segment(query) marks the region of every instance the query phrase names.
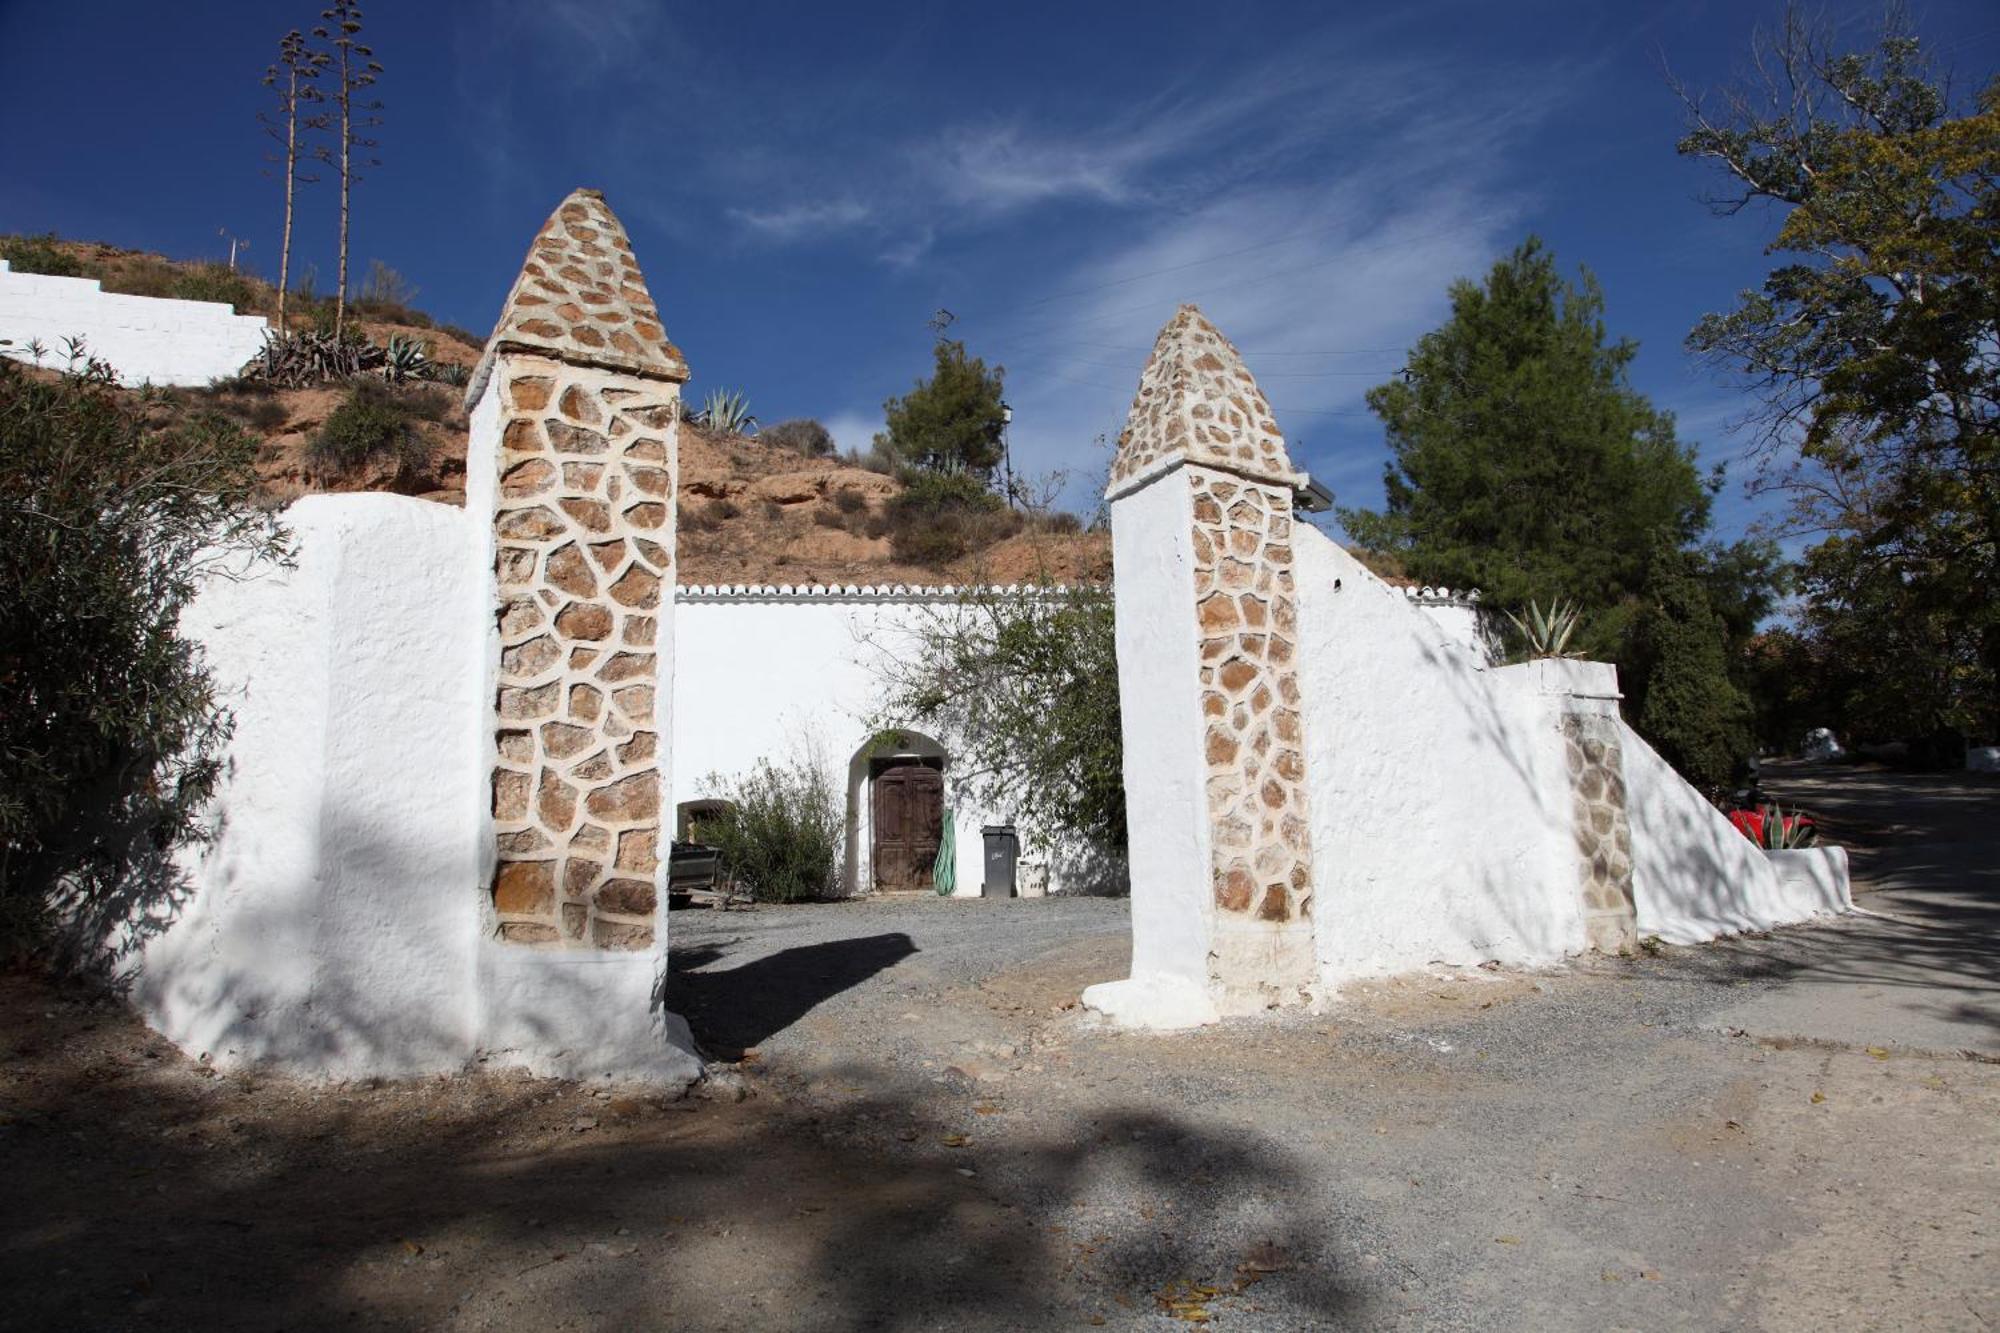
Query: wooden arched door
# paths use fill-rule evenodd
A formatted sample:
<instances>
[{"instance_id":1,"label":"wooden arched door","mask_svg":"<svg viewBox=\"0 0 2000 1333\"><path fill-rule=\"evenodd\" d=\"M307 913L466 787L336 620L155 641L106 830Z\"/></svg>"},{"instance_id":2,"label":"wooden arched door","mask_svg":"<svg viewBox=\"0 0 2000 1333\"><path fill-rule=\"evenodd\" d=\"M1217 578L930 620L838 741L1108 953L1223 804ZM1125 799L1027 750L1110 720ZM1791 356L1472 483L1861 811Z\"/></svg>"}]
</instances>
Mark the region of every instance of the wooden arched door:
<instances>
[{"instance_id":1,"label":"wooden arched door","mask_svg":"<svg viewBox=\"0 0 2000 1333\"><path fill-rule=\"evenodd\" d=\"M927 889L933 887L933 868L942 841L943 783L941 771L922 762L900 761L885 765L872 781L872 858L874 886L877 891L903 891Z\"/></svg>"}]
</instances>

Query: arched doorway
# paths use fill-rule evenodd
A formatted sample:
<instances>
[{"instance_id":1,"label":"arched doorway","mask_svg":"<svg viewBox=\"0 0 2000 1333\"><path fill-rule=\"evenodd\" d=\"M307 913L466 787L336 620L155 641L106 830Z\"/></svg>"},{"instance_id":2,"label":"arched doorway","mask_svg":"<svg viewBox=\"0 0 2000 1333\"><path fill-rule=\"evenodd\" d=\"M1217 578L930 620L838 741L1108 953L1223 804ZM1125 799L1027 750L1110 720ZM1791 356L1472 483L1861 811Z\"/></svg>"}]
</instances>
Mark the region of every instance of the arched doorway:
<instances>
[{"instance_id":1,"label":"arched doorway","mask_svg":"<svg viewBox=\"0 0 2000 1333\"><path fill-rule=\"evenodd\" d=\"M870 738L854 755L849 769L849 882L852 890L864 892L930 891L934 886L934 867L942 842L946 815L944 781L947 757L941 744L913 731L887 731Z\"/></svg>"}]
</instances>

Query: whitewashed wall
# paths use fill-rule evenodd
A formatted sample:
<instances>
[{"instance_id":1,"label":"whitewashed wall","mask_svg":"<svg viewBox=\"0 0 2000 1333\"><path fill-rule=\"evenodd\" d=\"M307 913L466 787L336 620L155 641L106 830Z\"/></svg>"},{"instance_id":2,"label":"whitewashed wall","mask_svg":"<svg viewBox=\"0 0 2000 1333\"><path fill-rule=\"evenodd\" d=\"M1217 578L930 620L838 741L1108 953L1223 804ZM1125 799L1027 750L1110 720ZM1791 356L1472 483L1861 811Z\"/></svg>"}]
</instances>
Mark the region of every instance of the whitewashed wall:
<instances>
[{"instance_id":1,"label":"whitewashed wall","mask_svg":"<svg viewBox=\"0 0 2000 1333\"><path fill-rule=\"evenodd\" d=\"M492 858L485 751L490 739L491 562L481 562L490 528L459 509L386 494L306 497L284 513L298 543L295 567L207 586L182 623L202 645L236 723L225 780L210 813L216 840L185 862L190 893L171 926L141 949L131 993L152 1024L183 1048L227 1067L269 1062L329 1078L452 1072L479 1058L550 1074L685 1082L699 1072L684 1025L658 1005L665 958L664 930L653 952L521 949L494 940L487 880Z\"/></svg>"},{"instance_id":2,"label":"whitewashed wall","mask_svg":"<svg viewBox=\"0 0 2000 1333\"><path fill-rule=\"evenodd\" d=\"M1470 652L1464 625L1443 626L1401 590L1388 587L1317 530L1299 529L1295 543L1303 638L1300 654L1312 803L1316 940L1324 978L1329 984L1440 963L1549 961L1584 946L1577 866L1571 835L1571 797L1555 715L1530 667L1488 669Z\"/></svg>"},{"instance_id":3,"label":"whitewashed wall","mask_svg":"<svg viewBox=\"0 0 2000 1333\"><path fill-rule=\"evenodd\" d=\"M812 743L836 789L852 796L844 880L849 890L872 883L868 793L855 788L854 760L871 735L884 695L875 663L880 645L900 640L920 616L949 611L957 594L947 589L686 586L676 591L676 664L673 686L674 804L716 796L728 780L746 772L762 759L783 760ZM946 801L954 813L956 896L978 896L984 879L982 825L1013 821L1014 812L980 809L956 787L947 755ZM1062 865L1050 866L1053 889L1065 888Z\"/></svg>"},{"instance_id":4,"label":"whitewashed wall","mask_svg":"<svg viewBox=\"0 0 2000 1333\"><path fill-rule=\"evenodd\" d=\"M1316 947L1326 985L1443 963L1543 963L1586 946L1571 791L1559 726L1565 711L1616 698L1616 671L1604 664L1558 660L1489 667L1474 617L1438 616L1425 597L1390 588L1318 531L1300 529L1295 542L1303 640L1300 655L1312 804ZM1803 920L1849 907L1845 858L1836 850L1789 859L1779 870L1627 726L1621 725L1638 933L1682 944Z\"/></svg>"},{"instance_id":5,"label":"whitewashed wall","mask_svg":"<svg viewBox=\"0 0 2000 1333\"><path fill-rule=\"evenodd\" d=\"M0 354L33 364L29 343L38 339L48 350L40 364L53 368L64 368L64 339L81 338L90 354L109 363L126 385L202 386L235 374L262 348L269 325L262 316L239 315L227 304L105 293L97 280L14 273L6 261L0 261Z\"/></svg>"}]
</instances>

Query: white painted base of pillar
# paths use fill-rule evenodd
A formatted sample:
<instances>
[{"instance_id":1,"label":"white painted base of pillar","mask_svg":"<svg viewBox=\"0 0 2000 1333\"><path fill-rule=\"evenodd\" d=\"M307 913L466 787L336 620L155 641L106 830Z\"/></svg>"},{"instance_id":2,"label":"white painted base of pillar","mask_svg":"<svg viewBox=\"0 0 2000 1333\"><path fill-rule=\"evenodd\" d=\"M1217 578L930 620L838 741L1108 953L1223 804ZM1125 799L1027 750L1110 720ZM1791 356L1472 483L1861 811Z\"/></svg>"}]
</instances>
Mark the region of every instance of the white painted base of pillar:
<instances>
[{"instance_id":1,"label":"white painted base of pillar","mask_svg":"<svg viewBox=\"0 0 2000 1333\"><path fill-rule=\"evenodd\" d=\"M1160 1031L1183 1030L1218 1022L1221 1015L1204 987L1184 977L1157 973L1089 986L1082 994L1082 1003L1122 1027Z\"/></svg>"}]
</instances>

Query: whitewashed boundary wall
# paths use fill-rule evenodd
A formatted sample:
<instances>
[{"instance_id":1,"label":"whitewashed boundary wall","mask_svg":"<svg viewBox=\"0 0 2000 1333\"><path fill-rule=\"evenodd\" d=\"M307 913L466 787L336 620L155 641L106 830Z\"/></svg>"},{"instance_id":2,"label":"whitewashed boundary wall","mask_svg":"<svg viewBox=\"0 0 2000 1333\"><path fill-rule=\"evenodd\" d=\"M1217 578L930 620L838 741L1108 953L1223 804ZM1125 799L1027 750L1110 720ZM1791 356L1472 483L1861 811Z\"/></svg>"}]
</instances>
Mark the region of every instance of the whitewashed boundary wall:
<instances>
[{"instance_id":1,"label":"whitewashed boundary wall","mask_svg":"<svg viewBox=\"0 0 2000 1333\"><path fill-rule=\"evenodd\" d=\"M63 369L65 339L81 339L89 354L111 365L125 385L201 386L234 375L262 349L269 326L262 316L239 315L228 304L104 293L98 280L16 273L0 260L0 354L35 365L29 344L38 341L47 349L39 364L52 369Z\"/></svg>"},{"instance_id":2,"label":"whitewashed boundary wall","mask_svg":"<svg viewBox=\"0 0 2000 1333\"><path fill-rule=\"evenodd\" d=\"M814 748L835 790L845 794L848 817L841 884L848 893L871 887L871 802L864 754L884 702L877 654L901 642L928 616L947 613L967 595L992 592L1032 594L1037 590L902 586L693 585L676 590L676 662L673 683L673 804L714 798L723 785L763 760L782 761ZM984 878L982 825L1013 820L1015 812L986 810L967 798L954 782L954 757L946 752L944 774L955 834L955 896L979 896ZM1098 868L1089 855L1033 851L1023 846L1024 874L1047 874L1052 892L1101 888L1087 872Z\"/></svg>"},{"instance_id":3,"label":"whitewashed boundary wall","mask_svg":"<svg viewBox=\"0 0 2000 1333\"><path fill-rule=\"evenodd\" d=\"M235 722L226 776L209 816L216 840L181 859L189 896L166 931L141 946L131 992L150 1022L178 1045L225 1068L270 1063L326 1077L397 1076L456 1071L481 1058L550 1074L686 1081L699 1067L684 1051L686 1031L653 998L659 975L643 955L530 953L527 967L496 939L484 890L484 650L487 633L482 570L469 555L478 527L459 509L385 494L303 498L283 515L297 542L296 566L205 586L182 625L202 646Z\"/></svg>"},{"instance_id":4,"label":"whitewashed boundary wall","mask_svg":"<svg viewBox=\"0 0 2000 1333\"><path fill-rule=\"evenodd\" d=\"M1560 659L1496 667L1473 605L1432 590L1393 590L1320 532L1292 522L1273 497L1290 465L1266 403L1234 348L1189 306L1163 329L1121 438L1110 491L1133 860L1133 977L1086 990L1085 1002L1123 1024L1173 1028L1325 994L1352 980L1439 964L1546 963L1585 949L1621 950L1652 934L1682 944L1851 907L1840 849L1768 856L1747 841L1621 721L1613 667ZM1315 977L1301 987L1288 933L1298 918L1309 919ZM1263 762L1302 734L1302 760L1248 772L1241 741ZM1307 854L1309 869L1287 879L1272 837ZM1286 821L1304 807L1304 837Z\"/></svg>"}]
</instances>

